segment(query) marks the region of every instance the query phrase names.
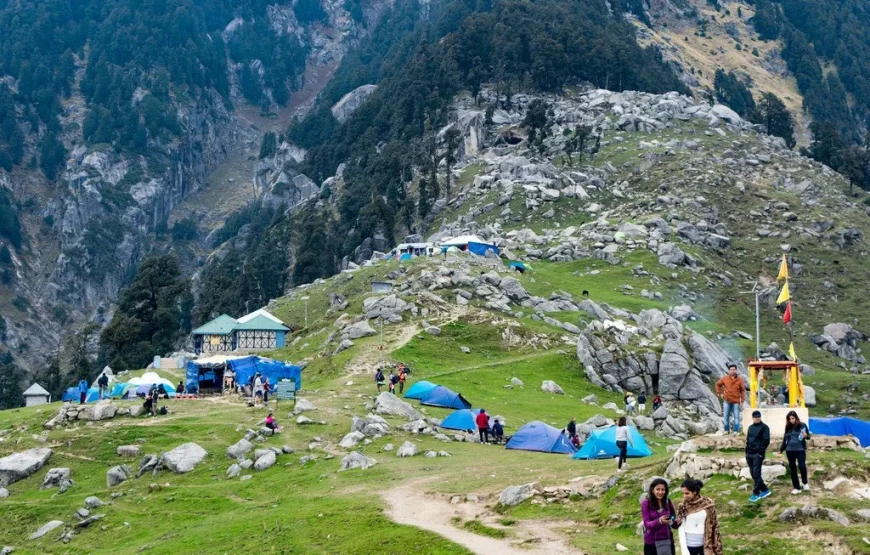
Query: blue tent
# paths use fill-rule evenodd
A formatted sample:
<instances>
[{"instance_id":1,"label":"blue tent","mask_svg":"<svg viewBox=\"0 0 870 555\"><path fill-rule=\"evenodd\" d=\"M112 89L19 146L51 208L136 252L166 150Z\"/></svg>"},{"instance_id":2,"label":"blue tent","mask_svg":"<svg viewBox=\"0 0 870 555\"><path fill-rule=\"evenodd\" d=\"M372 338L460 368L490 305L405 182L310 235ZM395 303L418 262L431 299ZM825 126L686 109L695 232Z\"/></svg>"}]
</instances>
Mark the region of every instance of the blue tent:
<instances>
[{"instance_id":1,"label":"blue tent","mask_svg":"<svg viewBox=\"0 0 870 555\"><path fill-rule=\"evenodd\" d=\"M248 356L243 358L233 359L218 363L199 363L195 361L189 361L186 366L185 387L186 392L195 393L199 391L199 381L216 381L216 376L214 370L225 365L235 373L235 379L237 384L247 384L257 371L264 377L268 377L270 383L274 385L285 379L294 379L297 392L301 387L301 368L290 364L258 356Z\"/></svg>"},{"instance_id":2,"label":"blue tent","mask_svg":"<svg viewBox=\"0 0 870 555\"><path fill-rule=\"evenodd\" d=\"M99 400L99 388L92 387L88 389L86 397L86 403L95 402Z\"/></svg>"},{"instance_id":3,"label":"blue tent","mask_svg":"<svg viewBox=\"0 0 870 555\"><path fill-rule=\"evenodd\" d=\"M109 397L123 397L132 386L128 383L116 382L112 387L109 394Z\"/></svg>"},{"instance_id":4,"label":"blue tent","mask_svg":"<svg viewBox=\"0 0 870 555\"><path fill-rule=\"evenodd\" d=\"M469 430L473 431L477 429L475 419L480 412L480 409L460 409L452 413L442 421L441 428L448 429L465 431Z\"/></svg>"},{"instance_id":5,"label":"blue tent","mask_svg":"<svg viewBox=\"0 0 870 555\"><path fill-rule=\"evenodd\" d=\"M438 386L438 385L428 381L422 380L411 385L403 396L408 399L420 399L425 395Z\"/></svg>"},{"instance_id":6,"label":"blue tent","mask_svg":"<svg viewBox=\"0 0 870 555\"><path fill-rule=\"evenodd\" d=\"M443 386L437 386L420 397L421 404L439 407L459 409L470 409L472 404L465 399L461 395Z\"/></svg>"},{"instance_id":7,"label":"blue tent","mask_svg":"<svg viewBox=\"0 0 870 555\"><path fill-rule=\"evenodd\" d=\"M593 431L582 447L577 452L572 458L577 459L588 459L611 458L619 455L619 449L616 445L616 426L612 426L606 429ZM627 449L627 457L645 457L653 454L647 445L643 437L635 427L629 427L629 432L631 441Z\"/></svg>"},{"instance_id":8,"label":"blue tent","mask_svg":"<svg viewBox=\"0 0 870 555\"><path fill-rule=\"evenodd\" d=\"M63 394L61 400L65 402L72 401L77 401L80 399L80 395L78 387L69 387Z\"/></svg>"},{"instance_id":9,"label":"blue tent","mask_svg":"<svg viewBox=\"0 0 870 555\"><path fill-rule=\"evenodd\" d=\"M811 417L809 420L809 426L811 433L822 435L839 436L852 435L856 437L862 447L870 447L870 422L848 417L826 418L817 418Z\"/></svg>"},{"instance_id":10,"label":"blue tent","mask_svg":"<svg viewBox=\"0 0 870 555\"><path fill-rule=\"evenodd\" d=\"M468 251L476 255L481 256L485 256L488 251L493 251L496 255L499 254L499 250L497 246L490 244L469 241L468 244Z\"/></svg>"},{"instance_id":11,"label":"blue tent","mask_svg":"<svg viewBox=\"0 0 870 555\"><path fill-rule=\"evenodd\" d=\"M573 454L575 449L567 435L563 434L561 430L539 421L534 421L525 425L513 435L506 445L505 449L509 449L566 454Z\"/></svg>"},{"instance_id":12,"label":"blue tent","mask_svg":"<svg viewBox=\"0 0 870 555\"><path fill-rule=\"evenodd\" d=\"M399 260L402 261L412 260L412 255L409 253L405 253L401 255L400 254Z\"/></svg>"}]
</instances>

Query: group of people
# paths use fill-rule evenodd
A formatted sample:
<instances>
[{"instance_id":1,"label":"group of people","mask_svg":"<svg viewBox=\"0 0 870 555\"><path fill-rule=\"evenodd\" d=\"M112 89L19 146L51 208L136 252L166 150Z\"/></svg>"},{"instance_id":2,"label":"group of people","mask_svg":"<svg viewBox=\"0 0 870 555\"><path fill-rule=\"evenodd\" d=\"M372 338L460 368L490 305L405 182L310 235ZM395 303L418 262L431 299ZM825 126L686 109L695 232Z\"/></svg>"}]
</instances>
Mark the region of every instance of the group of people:
<instances>
[{"instance_id":1,"label":"group of people","mask_svg":"<svg viewBox=\"0 0 870 555\"><path fill-rule=\"evenodd\" d=\"M631 391L624 391L624 400L625 412L630 416L636 414L645 414L646 410L647 398L646 393L642 391L635 397ZM663 402L661 397L657 394L655 394L652 401L652 410L653 412L662 406Z\"/></svg>"},{"instance_id":2,"label":"group of people","mask_svg":"<svg viewBox=\"0 0 870 555\"><path fill-rule=\"evenodd\" d=\"M681 485L683 500L676 509L670 499L668 482L661 478L656 478L650 485L647 495L640 503L644 529L644 555L675 555L674 529L678 531L683 555L722 555L723 549L714 500L701 495L702 481L687 478ZM794 496L809 490L806 462L807 441L811 435L808 426L802 422L796 411L787 413L784 434L777 454L780 458L784 452L787 456ZM753 481L753 492L749 501L755 503L771 495L769 487L763 480L761 471L771 439L769 426L763 422L761 412L757 410L752 413L753 423L747 428L745 456Z\"/></svg>"},{"instance_id":3,"label":"group of people","mask_svg":"<svg viewBox=\"0 0 870 555\"><path fill-rule=\"evenodd\" d=\"M504 428L497 417L490 426L490 417L482 407L475 418L475 423L477 427L481 444L490 443L490 436L491 434L493 443L502 443L504 439Z\"/></svg>"},{"instance_id":4,"label":"group of people","mask_svg":"<svg viewBox=\"0 0 870 555\"><path fill-rule=\"evenodd\" d=\"M390 371L390 375L388 380L386 379L382 368L379 366L375 373L375 380L377 389L380 394L382 387L386 385L390 393L396 394L396 390L398 387L398 394L402 394L409 375L411 371L403 363L399 363L396 369Z\"/></svg>"}]
</instances>

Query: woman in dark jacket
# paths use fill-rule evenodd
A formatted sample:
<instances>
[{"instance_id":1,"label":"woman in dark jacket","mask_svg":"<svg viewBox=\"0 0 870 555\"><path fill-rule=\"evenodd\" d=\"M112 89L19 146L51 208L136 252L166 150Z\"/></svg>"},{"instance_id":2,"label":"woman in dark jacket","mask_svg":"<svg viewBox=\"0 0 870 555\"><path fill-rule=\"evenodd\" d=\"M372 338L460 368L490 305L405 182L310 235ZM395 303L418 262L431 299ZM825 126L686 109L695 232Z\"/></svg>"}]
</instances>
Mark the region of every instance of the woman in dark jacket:
<instances>
[{"instance_id":1,"label":"woman in dark jacket","mask_svg":"<svg viewBox=\"0 0 870 555\"><path fill-rule=\"evenodd\" d=\"M780 457L785 450L787 456L793 488L792 494L796 495L804 491L809 491L806 461L807 439L811 436L806 424L801 422L799 417L795 411L790 411L787 415L784 436L779 451ZM800 473L800 483L798 479L798 469Z\"/></svg>"},{"instance_id":2,"label":"woman in dark jacket","mask_svg":"<svg viewBox=\"0 0 870 555\"><path fill-rule=\"evenodd\" d=\"M656 478L651 483L647 495L641 502L641 509L644 531L643 537L644 545L644 555L658 555L675 554L674 538L671 526L677 514L673 504L668 496L669 492L668 482L661 478Z\"/></svg>"}]
</instances>

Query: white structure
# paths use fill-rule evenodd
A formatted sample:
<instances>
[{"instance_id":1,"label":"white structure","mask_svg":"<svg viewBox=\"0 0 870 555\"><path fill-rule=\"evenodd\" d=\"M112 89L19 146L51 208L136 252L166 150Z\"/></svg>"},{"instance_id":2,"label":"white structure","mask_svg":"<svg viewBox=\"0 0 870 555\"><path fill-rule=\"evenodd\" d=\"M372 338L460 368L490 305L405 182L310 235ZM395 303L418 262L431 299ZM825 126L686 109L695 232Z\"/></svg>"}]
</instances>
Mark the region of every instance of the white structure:
<instances>
[{"instance_id":1,"label":"white structure","mask_svg":"<svg viewBox=\"0 0 870 555\"><path fill-rule=\"evenodd\" d=\"M269 312L262 308L243 316L237 319L237 323L245 323L259 316L263 316L268 319L276 323L283 325L283 322Z\"/></svg>"},{"instance_id":2,"label":"white structure","mask_svg":"<svg viewBox=\"0 0 870 555\"><path fill-rule=\"evenodd\" d=\"M441 247L450 247L454 246L462 250L465 250L470 242L479 243L486 243L475 235L463 235L461 236L455 237L441 242Z\"/></svg>"},{"instance_id":3,"label":"white structure","mask_svg":"<svg viewBox=\"0 0 870 555\"><path fill-rule=\"evenodd\" d=\"M25 398L25 403L27 407L50 403L51 401L51 394L38 384L34 382L23 394Z\"/></svg>"}]
</instances>

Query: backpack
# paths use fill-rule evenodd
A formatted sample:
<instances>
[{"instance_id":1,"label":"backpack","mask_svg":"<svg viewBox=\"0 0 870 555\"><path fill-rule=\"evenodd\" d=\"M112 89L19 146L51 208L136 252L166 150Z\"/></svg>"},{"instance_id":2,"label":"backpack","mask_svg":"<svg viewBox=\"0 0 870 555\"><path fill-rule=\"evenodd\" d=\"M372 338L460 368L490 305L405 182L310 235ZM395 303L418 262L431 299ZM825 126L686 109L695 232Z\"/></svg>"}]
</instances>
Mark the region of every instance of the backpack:
<instances>
[{"instance_id":1,"label":"backpack","mask_svg":"<svg viewBox=\"0 0 870 555\"><path fill-rule=\"evenodd\" d=\"M166 407L162 405L158 411L158 412L160 415L164 415L168 414L168 411Z\"/></svg>"}]
</instances>

